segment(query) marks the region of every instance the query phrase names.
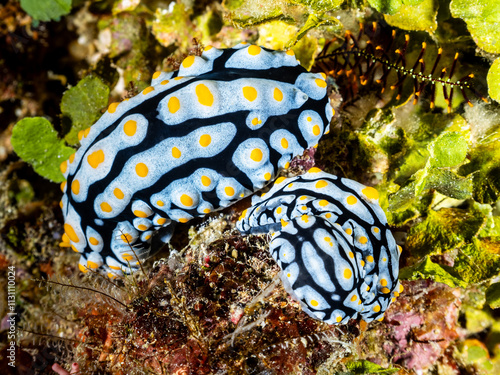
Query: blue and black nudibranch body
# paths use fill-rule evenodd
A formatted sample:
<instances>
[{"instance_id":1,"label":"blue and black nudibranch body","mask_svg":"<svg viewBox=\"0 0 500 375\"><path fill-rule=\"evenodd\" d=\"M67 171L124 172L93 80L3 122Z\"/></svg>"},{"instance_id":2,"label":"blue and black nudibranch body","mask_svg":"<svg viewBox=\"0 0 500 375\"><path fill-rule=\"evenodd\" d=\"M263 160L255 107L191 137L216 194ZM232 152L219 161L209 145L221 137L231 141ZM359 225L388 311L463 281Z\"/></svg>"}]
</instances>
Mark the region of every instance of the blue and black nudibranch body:
<instances>
[{"instance_id":1,"label":"blue and black nudibranch body","mask_svg":"<svg viewBox=\"0 0 500 375\"><path fill-rule=\"evenodd\" d=\"M154 236L168 243L174 222L185 222L224 207L251 194L273 180L280 170L286 168L293 157L302 154L304 150L317 144L321 136L328 131L333 112L326 94L325 74L311 74L300 66L292 51L273 51L253 45L241 44L233 48L224 50L208 47L201 56L189 56L182 63L179 70L172 73L155 73L151 86L129 100L110 105L107 112L90 128L80 134L81 148L60 166L67 180L63 185L62 207L65 223L63 243L81 254L80 267L82 271L103 267L110 276L137 270L139 260L151 255L151 242Z\"/></svg>"},{"instance_id":2,"label":"blue and black nudibranch body","mask_svg":"<svg viewBox=\"0 0 500 375\"><path fill-rule=\"evenodd\" d=\"M226 50L207 47L201 56L188 56L176 72L155 72L151 86L131 99L109 105L107 112L90 128L79 133L81 148L60 166L67 181L61 185L64 194L61 202L65 223L62 244L81 254L79 270L102 269L114 277L137 270L140 261L152 255L151 244L168 243L175 223L188 221L225 207L261 189L289 166L291 159L317 144L323 134L328 133L333 111L327 98L326 75L309 73L299 65L292 51L274 51L253 45L242 44ZM368 321L378 317L398 293L398 249L388 228L384 213L376 202L375 189L313 170L306 175L289 180L279 178L265 198L254 198L255 206L239 221L238 228L243 232L274 230L270 251L283 269L282 278L288 291L302 302L304 309L312 316L330 323L344 322L358 314Z\"/></svg>"},{"instance_id":3,"label":"blue and black nudibranch body","mask_svg":"<svg viewBox=\"0 0 500 375\"><path fill-rule=\"evenodd\" d=\"M331 324L348 321L360 315L367 322L380 318L390 303L403 290L398 281L400 248L396 243L388 227L385 215L378 203L378 191L371 187L367 187L352 180L341 178L322 172L316 167L304 175L287 179L280 177L269 191L261 196L253 196L252 206L242 213L236 227L243 233L273 232L270 247L271 253L282 269L281 278L287 291L301 302L304 311L313 317Z\"/></svg>"}]
</instances>

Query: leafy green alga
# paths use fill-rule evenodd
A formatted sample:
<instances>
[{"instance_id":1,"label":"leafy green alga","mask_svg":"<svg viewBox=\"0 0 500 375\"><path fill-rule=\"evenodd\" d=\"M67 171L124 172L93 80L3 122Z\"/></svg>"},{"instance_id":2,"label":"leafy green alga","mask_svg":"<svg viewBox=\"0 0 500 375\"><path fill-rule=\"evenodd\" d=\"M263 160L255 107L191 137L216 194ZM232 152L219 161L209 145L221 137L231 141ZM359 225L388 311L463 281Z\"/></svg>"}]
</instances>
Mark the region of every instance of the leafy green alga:
<instances>
[{"instance_id":1,"label":"leafy green alga","mask_svg":"<svg viewBox=\"0 0 500 375\"><path fill-rule=\"evenodd\" d=\"M369 4L378 11L382 13L391 15L396 13L400 10L403 5L415 6L419 4L425 0L368 0Z\"/></svg>"},{"instance_id":2,"label":"leafy green alga","mask_svg":"<svg viewBox=\"0 0 500 375\"><path fill-rule=\"evenodd\" d=\"M223 3L224 7L228 10L233 11L231 10L235 10L242 6L245 1L246 0L225 0Z\"/></svg>"},{"instance_id":3,"label":"leafy green alga","mask_svg":"<svg viewBox=\"0 0 500 375\"><path fill-rule=\"evenodd\" d=\"M385 368L375 363L371 362L367 360L357 360L359 361L354 361L346 363L346 367L350 372L351 374L356 375L374 374L385 375L389 375L397 372L400 370L393 368Z\"/></svg>"},{"instance_id":4,"label":"leafy green alga","mask_svg":"<svg viewBox=\"0 0 500 375\"><path fill-rule=\"evenodd\" d=\"M426 219L410 228L405 247L412 255L419 258L428 255L442 254L460 247L466 243L470 243L475 236L479 233L486 221L486 215L480 210L473 210L458 208L444 208L438 211L430 210Z\"/></svg>"},{"instance_id":5,"label":"leafy green alga","mask_svg":"<svg viewBox=\"0 0 500 375\"><path fill-rule=\"evenodd\" d=\"M378 11L385 14L395 14L401 7L403 3L403 0L368 0L368 3L374 8Z\"/></svg>"},{"instance_id":6,"label":"leafy green alga","mask_svg":"<svg viewBox=\"0 0 500 375\"><path fill-rule=\"evenodd\" d=\"M22 9L28 13L34 20L47 21L55 20L59 20L60 17L69 13L71 9L72 0L20 0L20 4Z\"/></svg>"},{"instance_id":7,"label":"leafy green alga","mask_svg":"<svg viewBox=\"0 0 500 375\"><path fill-rule=\"evenodd\" d=\"M482 308L470 306L468 304L464 306L463 311L465 319L466 328L470 333L475 334L483 331L492 325L494 321L492 317L490 312Z\"/></svg>"},{"instance_id":8,"label":"leafy green alga","mask_svg":"<svg viewBox=\"0 0 500 375\"><path fill-rule=\"evenodd\" d=\"M389 210L395 212L409 209L413 206L421 203L423 194L428 190L432 189L445 196L455 199L466 199L471 197L473 189L473 176L461 177L449 168L458 166L464 162L468 151L468 143L464 136L458 131L446 131L426 146L429 156L425 167L414 173L411 178L411 182L407 184L394 194L389 197ZM421 152L417 153L422 156Z\"/></svg>"},{"instance_id":9,"label":"leafy green alga","mask_svg":"<svg viewBox=\"0 0 500 375\"><path fill-rule=\"evenodd\" d=\"M437 282L443 283L451 287L466 287L467 284L454 275L453 269L450 267L443 266L433 262L428 255L416 264L412 266L403 268L400 272L399 277L401 279L407 280L430 279Z\"/></svg>"},{"instance_id":10,"label":"leafy green alga","mask_svg":"<svg viewBox=\"0 0 500 375\"><path fill-rule=\"evenodd\" d=\"M462 19L467 23L467 27L477 45L486 51L492 53L500 53L500 34L499 30L500 18L500 2L497 0L452 0L450 3L450 10L453 17Z\"/></svg>"},{"instance_id":11,"label":"leafy green alga","mask_svg":"<svg viewBox=\"0 0 500 375\"><path fill-rule=\"evenodd\" d=\"M59 168L61 163L69 158L70 155L74 153L74 149L66 146L63 140L59 139L57 133L53 128L49 121L42 117L24 118L13 127L11 142L14 149L18 156L31 165L38 174L54 182L62 182L64 178Z\"/></svg>"},{"instance_id":12,"label":"leafy green alga","mask_svg":"<svg viewBox=\"0 0 500 375\"><path fill-rule=\"evenodd\" d=\"M242 2L240 6L233 6L237 4L233 4L230 14L231 21L235 23L240 28L246 28L275 20L285 20L288 22L294 22L293 18L289 17L284 14L284 9L282 9L282 3L274 1L263 2L259 2L246 0Z\"/></svg>"},{"instance_id":13,"label":"leafy green alga","mask_svg":"<svg viewBox=\"0 0 500 375\"><path fill-rule=\"evenodd\" d=\"M405 186L389 197L389 209L395 211L400 211L416 204L415 198L421 199L422 195L426 190L433 189L443 195L451 198L460 200L469 198L472 194L473 188L472 176L462 177L451 171L439 168L429 168L431 169L419 171L415 174L416 180Z\"/></svg>"},{"instance_id":14,"label":"leafy green alga","mask_svg":"<svg viewBox=\"0 0 500 375\"><path fill-rule=\"evenodd\" d=\"M476 146L470 153L470 159L469 163L462 165L458 172L463 176L472 174L474 187L473 196L475 200L481 203L495 203L500 197L500 133L498 128L493 128L491 132L481 139Z\"/></svg>"},{"instance_id":15,"label":"leafy green alga","mask_svg":"<svg viewBox=\"0 0 500 375\"><path fill-rule=\"evenodd\" d=\"M425 113L419 113L413 118L398 120L408 129L405 142L408 146L395 162L396 171L395 172L396 182L402 184L414 174L423 168L429 168L436 164L429 161L431 144L445 131L452 132L461 130L466 125L466 121L459 115L455 114L447 115L436 113L423 112ZM410 121L409 125L404 121Z\"/></svg>"},{"instance_id":16,"label":"leafy green alga","mask_svg":"<svg viewBox=\"0 0 500 375\"><path fill-rule=\"evenodd\" d=\"M283 21L275 20L276 21L271 21L261 25L258 28L259 33L259 37L255 44L260 45L264 45L267 47L279 50L285 49L288 44L289 44L290 40L294 39L297 32L297 27L289 23Z\"/></svg>"},{"instance_id":17,"label":"leafy green alga","mask_svg":"<svg viewBox=\"0 0 500 375\"><path fill-rule=\"evenodd\" d=\"M481 238L480 234L487 223L492 211L491 206L474 203L467 208L443 208L438 211L429 210L427 217L421 222L409 229L405 247L413 257L419 258L428 255L447 254L452 257L454 264L453 268L458 278L467 283L481 282L497 275L500 270L500 238L496 237Z\"/></svg>"},{"instance_id":18,"label":"leafy green alga","mask_svg":"<svg viewBox=\"0 0 500 375\"><path fill-rule=\"evenodd\" d=\"M259 34L259 38L256 42L256 44L279 50L279 49L283 49L293 44L292 50L302 66L308 70L310 69L314 61L313 55L317 52L318 44L317 38L310 37L306 35L297 41L297 27L282 21L275 20L258 26Z\"/></svg>"},{"instance_id":19,"label":"leafy green alga","mask_svg":"<svg viewBox=\"0 0 500 375\"><path fill-rule=\"evenodd\" d=\"M310 8L316 12L321 13L334 10L340 7L345 0L291 0L292 3L299 4L306 6Z\"/></svg>"},{"instance_id":20,"label":"leafy green alga","mask_svg":"<svg viewBox=\"0 0 500 375\"><path fill-rule=\"evenodd\" d=\"M292 50L294 51L295 55L300 62L300 64L308 70L310 69L314 62L314 55L316 51L318 45L318 41L315 37L310 37L306 35L306 36L302 38L293 46Z\"/></svg>"},{"instance_id":21,"label":"leafy green alga","mask_svg":"<svg viewBox=\"0 0 500 375\"><path fill-rule=\"evenodd\" d=\"M500 282L496 283L493 283L486 291L486 300L489 305L492 309L495 309L500 308Z\"/></svg>"},{"instance_id":22,"label":"leafy green alga","mask_svg":"<svg viewBox=\"0 0 500 375\"><path fill-rule=\"evenodd\" d=\"M488 72L487 79L489 96L496 101L500 103L500 58L497 58L493 63L490 68Z\"/></svg>"},{"instance_id":23,"label":"leafy green alga","mask_svg":"<svg viewBox=\"0 0 500 375\"><path fill-rule=\"evenodd\" d=\"M473 362L475 362L486 359L489 357L488 352L485 348L478 346L472 346L468 348L468 361Z\"/></svg>"},{"instance_id":24,"label":"leafy green alga","mask_svg":"<svg viewBox=\"0 0 500 375\"><path fill-rule=\"evenodd\" d=\"M88 76L83 79L74 87L65 92L62 98L61 105L61 113L71 119L72 125L69 133L65 136L65 140L70 144L74 144L78 143L78 132L91 126L101 115L101 111L108 104L109 88L99 78L92 76Z\"/></svg>"},{"instance_id":25,"label":"leafy green alga","mask_svg":"<svg viewBox=\"0 0 500 375\"><path fill-rule=\"evenodd\" d=\"M484 343L476 339L466 339L462 344L461 353L463 360L467 366L473 366L477 374L498 374L500 369L498 361L498 358L490 357L488 350Z\"/></svg>"},{"instance_id":26,"label":"leafy green alga","mask_svg":"<svg viewBox=\"0 0 500 375\"><path fill-rule=\"evenodd\" d=\"M321 25L327 25L331 26L332 30L331 31L339 33L341 32L343 27L341 22L337 18L329 16L325 14L318 15L314 13L310 13L305 23L304 24L294 37L288 44L289 47L297 43L308 31Z\"/></svg>"},{"instance_id":27,"label":"leafy green alga","mask_svg":"<svg viewBox=\"0 0 500 375\"><path fill-rule=\"evenodd\" d=\"M405 1L396 13L392 14L386 14L384 17L388 24L392 26L398 27L404 30L420 31L420 30L432 33L437 29L437 23L436 19L438 8L438 2L431 0L423 0L421 1L412 1L414 2Z\"/></svg>"},{"instance_id":28,"label":"leafy green alga","mask_svg":"<svg viewBox=\"0 0 500 375\"><path fill-rule=\"evenodd\" d=\"M445 132L429 145L430 159L430 165L433 167L452 167L461 164L465 159L468 149L468 145L466 139L458 132Z\"/></svg>"},{"instance_id":29,"label":"leafy green alga","mask_svg":"<svg viewBox=\"0 0 500 375\"><path fill-rule=\"evenodd\" d=\"M222 16L219 12L214 10L210 10L195 18L195 22L198 28L203 34L203 41L211 42L210 38L216 36L223 26L223 21Z\"/></svg>"},{"instance_id":30,"label":"leafy green alga","mask_svg":"<svg viewBox=\"0 0 500 375\"><path fill-rule=\"evenodd\" d=\"M480 234L481 237L500 237L500 216L489 216L487 221L486 224L482 230Z\"/></svg>"}]
</instances>

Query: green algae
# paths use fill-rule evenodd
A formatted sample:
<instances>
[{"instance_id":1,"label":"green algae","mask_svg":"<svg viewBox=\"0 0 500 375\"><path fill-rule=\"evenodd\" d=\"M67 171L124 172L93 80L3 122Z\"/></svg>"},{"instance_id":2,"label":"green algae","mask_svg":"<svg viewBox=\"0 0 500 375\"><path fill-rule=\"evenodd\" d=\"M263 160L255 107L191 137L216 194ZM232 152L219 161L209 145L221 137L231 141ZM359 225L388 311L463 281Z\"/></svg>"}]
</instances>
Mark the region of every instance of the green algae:
<instances>
[{"instance_id":1,"label":"green algae","mask_svg":"<svg viewBox=\"0 0 500 375\"><path fill-rule=\"evenodd\" d=\"M70 119L71 123L70 131L66 134L65 139L69 144L74 145L78 143L78 132L89 127L97 121L102 114L102 110L107 107L109 92L109 88L100 78L93 76L88 76L79 81L76 86L71 88L64 93L61 103L61 109L62 115Z\"/></svg>"},{"instance_id":2,"label":"green algae","mask_svg":"<svg viewBox=\"0 0 500 375\"><path fill-rule=\"evenodd\" d=\"M346 368L350 371L349 374L358 375L378 374L383 375L388 375L393 374L399 371L398 369L394 368L386 368L370 361L366 360L357 360L359 361L354 361L346 363Z\"/></svg>"},{"instance_id":3,"label":"green algae","mask_svg":"<svg viewBox=\"0 0 500 375\"><path fill-rule=\"evenodd\" d=\"M31 118L25 118L17 123L12 132L12 136L11 141L14 149L18 156L31 165L38 174L54 182L62 182L64 178L59 168L60 164L67 159L70 155L74 153L74 149L66 146L64 142L58 138L57 133L53 128L49 121L41 117L35 117Z\"/></svg>"},{"instance_id":4,"label":"green algae","mask_svg":"<svg viewBox=\"0 0 500 375\"><path fill-rule=\"evenodd\" d=\"M489 238L482 238L480 234L491 214L491 206L474 203L469 209L453 208L443 208L438 211L429 210L427 217L422 222L415 225L409 230L405 247L411 255L417 259L426 256L448 254L454 261L453 269L454 275L467 284L481 282L498 275L500 268L500 240Z\"/></svg>"},{"instance_id":5,"label":"green algae","mask_svg":"<svg viewBox=\"0 0 500 375\"><path fill-rule=\"evenodd\" d=\"M406 1L399 8L396 12L386 14L384 17L388 24L392 26L398 27L404 30L419 31L425 31L432 34L437 28L438 24L437 24L438 2L431 0L423 0L421 1L414 1L410 2Z\"/></svg>"},{"instance_id":6,"label":"green algae","mask_svg":"<svg viewBox=\"0 0 500 375\"><path fill-rule=\"evenodd\" d=\"M454 276L453 268L434 263L429 256L426 256L413 266L403 268L400 272L400 278L406 280L431 279L431 280L445 284L451 287L460 287L464 288L468 285L455 274Z\"/></svg>"},{"instance_id":7,"label":"green algae","mask_svg":"<svg viewBox=\"0 0 500 375\"><path fill-rule=\"evenodd\" d=\"M496 101L500 103L500 58L496 58L490 68L487 75L488 89L489 96Z\"/></svg>"},{"instance_id":8,"label":"green algae","mask_svg":"<svg viewBox=\"0 0 500 375\"><path fill-rule=\"evenodd\" d=\"M72 0L20 0L21 7L24 10L36 20L44 21L59 20L61 16L67 15L71 10L72 4Z\"/></svg>"},{"instance_id":9,"label":"green algae","mask_svg":"<svg viewBox=\"0 0 500 375\"><path fill-rule=\"evenodd\" d=\"M465 160L468 150L468 145L466 139L458 132L444 132L434 141L429 144L428 148L430 155L430 167L454 167L460 164Z\"/></svg>"},{"instance_id":10,"label":"green algae","mask_svg":"<svg viewBox=\"0 0 500 375\"><path fill-rule=\"evenodd\" d=\"M495 309L496 309L500 308L500 282L498 282L490 285L486 291L486 301L490 307L490 308Z\"/></svg>"},{"instance_id":11,"label":"green algae","mask_svg":"<svg viewBox=\"0 0 500 375\"><path fill-rule=\"evenodd\" d=\"M500 133L497 127L495 127L479 140L474 148L470 152L470 159L468 163L460 167L459 172L462 176L469 175L473 175L473 196L476 201L480 203L487 203L491 204L497 202L500 197Z\"/></svg>"},{"instance_id":12,"label":"green algae","mask_svg":"<svg viewBox=\"0 0 500 375\"><path fill-rule=\"evenodd\" d=\"M291 0L291 2L295 4L299 4L305 6L309 8L315 12L322 13L334 10L339 8L344 2L344 0Z\"/></svg>"},{"instance_id":13,"label":"green algae","mask_svg":"<svg viewBox=\"0 0 500 375\"><path fill-rule=\"evenodd\" d=\"M453 17L460 18L467 22L467 27L477 45L486 51L492 53L500 53L500 34L498 30L498 25L500 21L500 3L496 0L452 0L450 3L450 10Z\"/></svg>"}]
</instances>

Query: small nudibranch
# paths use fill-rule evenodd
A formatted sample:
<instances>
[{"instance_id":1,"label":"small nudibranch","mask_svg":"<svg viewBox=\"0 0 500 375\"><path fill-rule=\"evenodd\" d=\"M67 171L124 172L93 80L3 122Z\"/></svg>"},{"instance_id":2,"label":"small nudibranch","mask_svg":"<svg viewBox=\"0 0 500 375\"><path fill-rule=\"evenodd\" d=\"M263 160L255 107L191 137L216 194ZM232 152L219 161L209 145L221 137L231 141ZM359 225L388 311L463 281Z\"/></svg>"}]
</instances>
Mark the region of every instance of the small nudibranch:
<instances>
[{"instance_id":1,"label":"small nudibranch","mask_svg":"<svg viewBox=\"0 0 500 375\"><path fill-rule=\"evenodd\" d=\"M137 270L139 261L148 257L170 239L175 222L183 223L225 207L253 193L269 183L284 169L288 168L291 159L317 144L324 133L328 132L333 112L327 94L325 75L311 73L302 68L291 51L275 51L254 45L241 44L229 49L206 48L201 56L188 56L175 73L155 72L150 86L128 100L110 105L106 113L90 128L79 133L81 147L60 167L67 181L60 186L64 193L61 204L65 222L62 246L70 247L81 255L79 265L80 270L103 269L112 277Z\"/></svg>"},{"instance_id":2,"label":"small nudibranch","mask_svg":"<svg viewBox=\"0 0 500 375\"><path fill-rule=\"evenodd\" d=\"M400 247L396 243L388 226L385 215L378 203L378 191L351 180L328 174L313 167L307 174L292 178L278 178L272 188L262 196L254 196L251 207L244 212L236 226L243 234L272 232L270 252L281 268L281 276L285 289L301 303L303 310L313 317L330 324L343 323L359 316L367 322L381 318L392 300L403 290L398 280Z\"/></svg>"}]
</instances>

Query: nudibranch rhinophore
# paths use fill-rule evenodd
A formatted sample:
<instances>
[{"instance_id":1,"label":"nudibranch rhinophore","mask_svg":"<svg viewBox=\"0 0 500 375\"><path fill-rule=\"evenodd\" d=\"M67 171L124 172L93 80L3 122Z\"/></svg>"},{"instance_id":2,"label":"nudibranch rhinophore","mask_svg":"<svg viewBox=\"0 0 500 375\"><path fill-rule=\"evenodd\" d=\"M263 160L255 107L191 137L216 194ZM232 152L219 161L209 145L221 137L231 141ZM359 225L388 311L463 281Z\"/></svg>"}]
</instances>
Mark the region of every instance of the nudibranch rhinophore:
<instances>
[{"instance_id":1,"label":"nudibranch rhinophore","mask_svg":"<svg viewBox=\"0 0 500 375\"><path fill-rule=\"evenodd\" d=\"M281 268L281 278L287 292L300 301L303 310L313 317L331 324L346 323L359 315L368 322L381 317L391 302L403 290L398 280L400 248L396 243L387 223L385 214L379 205L377 190L349 179L336 177L313 167L304 175L286 179L280 176L269 191L261 196L254 196L251 207L242 213L236 227L243 233L273 233L270 244L270 252Z\"/></svg>"},{"instance_id":2,"label":"nudibranch rhinophore","mask_svg":"<svg viewBox=\"0 0 500 375\"><path fill-rule=\"evenodd\" d=\"M151 255L152 240L168 243L175 222L186 222L227 206L251 194L273 180L280 170L288 168L291 159L317 144L322 135L328 132L333 112L327 96L326 75L310 73L300 66L292 51L274 51L254 45L241 44L229 49L206 48L201 56L188 56L176 72L155 72L151 85L129 100L111 104L105 114L90 128L79 133L81 148L60 166L66 180L61 185L64 194L61 203L65 223L62 244L81 254L79 266L82 271L103 268L110 277L132 272L138 268L139 261Z\"/></svg>"}]
</instances>

